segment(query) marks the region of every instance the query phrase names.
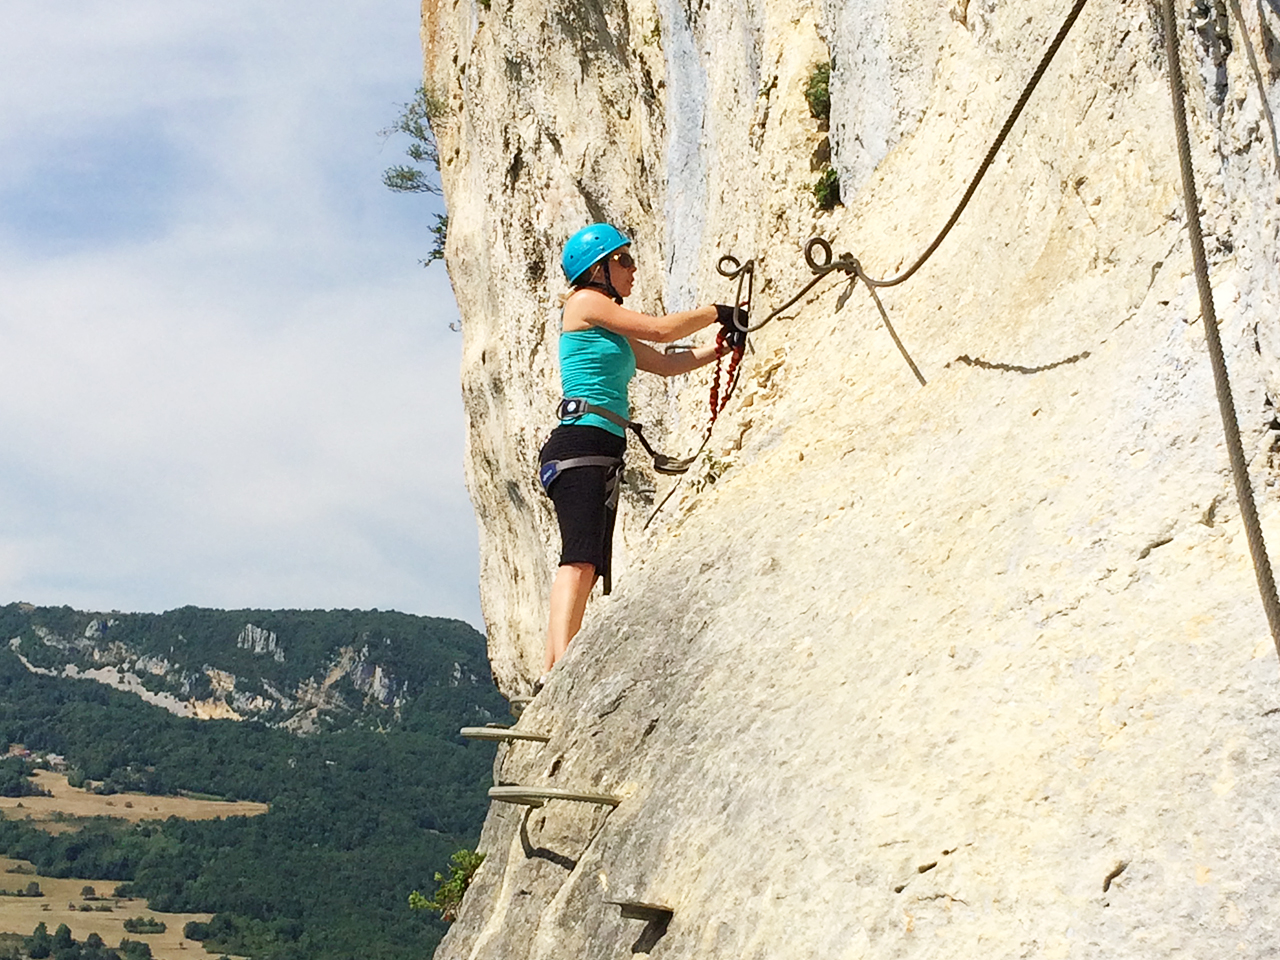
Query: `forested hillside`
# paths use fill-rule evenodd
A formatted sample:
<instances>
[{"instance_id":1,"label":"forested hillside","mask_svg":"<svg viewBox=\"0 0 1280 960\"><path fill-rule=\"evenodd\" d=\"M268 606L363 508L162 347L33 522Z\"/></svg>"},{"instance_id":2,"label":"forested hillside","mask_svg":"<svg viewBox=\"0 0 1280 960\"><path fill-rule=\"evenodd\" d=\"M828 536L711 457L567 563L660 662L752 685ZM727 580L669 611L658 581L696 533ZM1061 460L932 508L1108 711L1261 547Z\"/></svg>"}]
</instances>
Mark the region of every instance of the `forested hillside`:
<instances>
[{"instance_id":1,"label":"forested hillside","mask_svg":"<svg viewBox=\"0 0 1280 960\"><path fill-rule=\"evenodd\" d=\"M483 637L464 622L391 612L339 610L323 611L215 610L187 607L159 614L85 613L66 607L39 607L14 603L0 608L0 637L34 669L58 675L86 675L110 685L156 693L172 710L190 715L262 719L270 723L290 723L306 731L319 724L340 726L367 713L369 722L393 720L429 688L433 709L454 709L472 696L463 688L490 683Z\"/></svg>"},{"instance_id":2,"label":"forested hillside","mask_svg":"<svg viewBox=\"0 0 1280 960\"><path fill-rule=\"evenodd\" d=\"M103 819L54 837L20 821L0 821L0 851L34 861L43 874L115 881L149 900L151 909L217 913L204 936L211 949L268 960L404 957L406 950L428 954L443 932L438 921L407 909L408 891L428 889L455 849L474 844L485 808L494 748L460 740L458 727L503 716L507 709L485 670L483 637L464 624L384 613L184 610L157 616L112 614L112 642L154 656L166 642L192 663L234 664L241 679L261 680L251 672L260 663L279 684L307 678L358 643L396 681L395 709L352 696L331 722L305 736L256 720L199 720L181 717L98 682L32 673L13 649L0 650L0 738L65 755L73 778L85 778L102 790L184 791L268 802L271 810L260 817L205 821L145 822L134 827ZM86 624L106 619L66 610L25 610L12 606L0 609L0 624L24 651L64 651L37 636L84 637ZM246 621L265 624L288 652L283 661L234 647ZM83 644L74 655L93 656Z\"/></svg>"}]
</instances>

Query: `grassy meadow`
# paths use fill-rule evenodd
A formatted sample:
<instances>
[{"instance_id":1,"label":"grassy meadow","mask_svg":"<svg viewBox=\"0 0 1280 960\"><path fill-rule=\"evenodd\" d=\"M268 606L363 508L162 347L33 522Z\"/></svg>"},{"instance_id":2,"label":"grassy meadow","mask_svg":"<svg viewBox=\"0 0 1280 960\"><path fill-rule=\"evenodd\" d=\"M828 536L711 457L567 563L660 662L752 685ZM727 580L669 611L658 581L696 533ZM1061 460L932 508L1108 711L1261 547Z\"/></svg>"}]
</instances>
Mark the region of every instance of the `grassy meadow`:
<instances>
[{"instance_id":1,"label":"grassy meadow","mask_svg":"<svg viewBox=\"0 0 1280 960\"><path fill-rule=\"evenodd\" d=\"M161 796L126 792L105 796L69 786L67 775L46 770L36 770L31 779L34 785L49 792L50 796L0 797L0 813L7 818L28 820L35 826L53 833L76 829L83 820L95 817L109 817L135 823L145 820L163 820L173 817L189 820L205 820L237 816L254 816L267 813L268 804L251 801L222 801L179 796Z\"/></svg>"},{"instance_id":2,"label":"grassy meadow","mask_svg":"<svg viewBox=\"0 0 1280 960\"><path fill-rule=\"evenodd\" d=\"M213 914L171 914L150 910L143 899L118 899L111 896L114 884L75 878L53 878L41 876L29 862L0 856L0 888L8 890L23 889L32 881L37 882L44 893L42 897L0 897L0 933L29 935L39 923L44 922L51 934L61 924L66 924L77 941L83 941L90 933L97 932L112 947L125 937L149 943L155 960L184 960L188 957L205 957L201 943L183 939L183 926L190 921L208 922ZM123 926L125 919L154 917L168 926L163 934L126 933ZM85 887L91 887L104 899L86 900L83 893ZM83 906L94 908L110 907L110 913L103 910L84 911Z\"/></svg>"}]
</instances>

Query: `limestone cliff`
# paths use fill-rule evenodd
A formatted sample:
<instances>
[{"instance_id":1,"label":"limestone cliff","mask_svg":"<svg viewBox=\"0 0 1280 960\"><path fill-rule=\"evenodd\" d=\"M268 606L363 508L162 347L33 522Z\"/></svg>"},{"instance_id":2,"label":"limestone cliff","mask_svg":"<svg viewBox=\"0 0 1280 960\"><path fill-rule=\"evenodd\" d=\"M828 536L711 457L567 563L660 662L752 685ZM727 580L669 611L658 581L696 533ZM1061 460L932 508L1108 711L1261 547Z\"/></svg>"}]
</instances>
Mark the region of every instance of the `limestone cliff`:
<instances>
[{"instance_id":1,"label":"limestone cliff","mask_svg":"<svg viewBox=\"0 0 1280 960\"><path fill-rule=\"evenodd\" d=\"M1158 16L1147 0L1092 0L958 227L914 280L881 294L896 329L929 383L917 384L863 288L830 281L756 336L745 379L698 468L647 532L641 525L671 481L630 466L614 597L594 602L582 635L519 725L552 736L499 754L501 782L588 789L622 798L616 810L556 801L537 811L495 803L480 845L488 854L439 958L607 958L638 952L685 958L1264 957L1280 952L1273 859L1280 831L1272 800L1280 767L1280 668L1265 626L1231 488L1190 268ZM733 296L713 267L721 254L758 258L757 317L808 278L799 248L815 232L883 277L914 260L946 218L1068 6L1065 0L673 1L426 0L423 35L451 224L446 256L462 312L470 487L482 527L482 596L495 675L510 694L537 675L555 536L533 473L536 450L552 423L558 244L583 221L607 218L635 235L641 307L657 312ZM1191 77L1192 136L1223 336L1264 523L1280 544L1276 486L1280 158L1269 102L1280 96L1280 16L1271 2L1231 7L1229 52L1199 11L1180 38ZM635 412L675 454L696 447L705 417L706 375L638 390ZM831 142L802 97L814 64L832 62ZM808 190L830 150L846 205L822 214ZM674 912L667 926L620 918L614 899L664 904Z\"/></svg>"}]
</instances>

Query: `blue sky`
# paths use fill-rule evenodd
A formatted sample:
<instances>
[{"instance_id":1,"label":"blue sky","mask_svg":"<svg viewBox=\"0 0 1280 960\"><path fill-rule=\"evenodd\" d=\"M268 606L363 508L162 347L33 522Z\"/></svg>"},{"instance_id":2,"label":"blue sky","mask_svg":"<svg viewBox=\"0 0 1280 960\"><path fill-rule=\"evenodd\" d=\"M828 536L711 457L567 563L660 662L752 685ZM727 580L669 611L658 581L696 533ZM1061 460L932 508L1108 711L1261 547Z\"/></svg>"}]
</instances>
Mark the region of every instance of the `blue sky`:
<instances>
[{"instance_id":1,"label":"blue sky","mask_svg":"<svg viewBox=\"0 0 1280 960\"><path fill-rule=\"evenodd\" d=\"M404 141L379 137L420 81L418 6L413 0L223 0L218 5L175 0L86 0L72 4L15 0L0 7L0 599L86 608L157 611L187 604L227 607L374 607L466 619L479 626L475 524L462 482L463 417L458 387L459 336L448 328L458 315L442 265L422 268L434 198L392 194L380 183L381 170L402 160Z\"/></svg>"}]
</instances>

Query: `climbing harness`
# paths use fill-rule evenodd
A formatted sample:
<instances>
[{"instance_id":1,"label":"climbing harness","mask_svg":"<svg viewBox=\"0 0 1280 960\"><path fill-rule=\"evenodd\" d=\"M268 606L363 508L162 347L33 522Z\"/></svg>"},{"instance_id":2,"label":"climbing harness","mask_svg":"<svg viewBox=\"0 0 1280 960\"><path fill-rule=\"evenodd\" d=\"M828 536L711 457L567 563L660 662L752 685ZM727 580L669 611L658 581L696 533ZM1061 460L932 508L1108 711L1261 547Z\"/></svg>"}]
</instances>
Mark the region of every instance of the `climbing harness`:
<instances>
[{"instance_id":1,"label":"climbing harness","mask_svg":"<svg viewBox=\"0 0 1280 960\"><path fill-rule=\"evenodd\" d=\"M1236 491L1261 599L1275 647L1280 656L1280 602L1251 487L1219 332L1204 246L1186 116L1186 97L1178 43L1177 20L1171 0L1162 0L1169 78L1189 235L1201 309L1201 317L1211 361L1217 397Z\"/></svg>"},{"instance_id":2,"label":"climbing harness","mask_svg":"<svg viewBox=\"0 0 1280 960\"><path fill-rule=\"evenodd\" d=\"M538 476L546 494L551 497L551 489L556 479L567 470L585 467L602 467L606 469L604 489L605 524L603 542L604 548L603 565L598 571L602 581L602 591L605 596L611 593L612 580L611 559L612 539L619 497L623 462L622 458L599 455L593 455L546 461L540 468Z\"/></svg>"},{"instance_id":3,"label":"climbing harness","mask_svg":"<svg viewBox=\"0 0 1280 960\"><path fill-rule=\"evenodd\" d=\"M549 492L552 484L562 472L569 469L592 466L604 467L609 471L606 476L606 506L610 509L615 509L617 504L619 479L623 462L622 458L603 456L583 456L557 460L552 460L545 463L540 467L538 477L545 491Z\"/></svg>"},{"instance_id":4,"label":"climbing harness","mask_svg":"<svg viewBox=\"0 0 1280 960\"><path fill-rule=\"evenodd\" d=\"M733 319L734 331L723 327L717 338L717 361L710 394L711 414L700 445L690 457L681 462L684 466L680 473L684 474L688 469L702 454L709 443L718 417L728 403L737 387L742 371L741 361L746 348L747 326L749 322L750 291L745 305L741 298L742 288L741 281ZM720 348L723 343L731 343L732 357L728 368L724 395L720 396L721 374L721 358ZM741 265L731 256L722 257L717 269L723 275L729 276L725 269L744 270L749 274L755 263L749 260L746 265ZM651 513L641 529L647 529L681 485L677 480ZM732 263L732 267L725 268L727 261Z\"/></svg>"},{"instance_id":5,"label":"climbing harness","mask_svg":"<svg viewBox=\"0 0 1280 960\"><path fill-rule=\"evenodd\" d=\"M708 426L708 433L730 398L730 390L726 390L722 399L720 393L722 373L722 360L727 352L730 356L727 372L727 384L731 385L736 382L736 374L745 350L745 340L735 343L730 343L731 338L736 339L737 331L731 332L725 327L717 334L716 347L716 363L710 391L710 416Z\"/></svg>"},{"instance_id":6,"label":"climbing harness","mask_svg":"<svg viewBox=\"0 0 1280 960\"><path fill-rule=\"evenodd\" d=\"M563 398L560 403L557 414L561 421L570 421L589 414L599 416L626 430L631 430L652 459L655 470L660 473L675 475L681 474L688 470L694 459L693 457L682 460L671 457L654 450L643 434L643 425L621 416L605 407L591 403L581 398ZM598 458L574 458L573 461L561 461L562 469L566 469L570 466L588 465L576 461ZM544 482L544 488L549 486L550 480Z\"/></svg>"},{"instance_id":7,"label":"climbing harness","mask_svg":"<svg viewBox=\"0 0 1280 960\"><path fill-rule=\"evenodd\" d=\"M732 329L724 325L717 336L716 366L710 392L711 414L700 445L690 457L683 461L682 475L700 457L710 442L716 421L735 391L742 372L741 361L746 349L753 284L754 259L743 264L727 254L717 263L717 270L721 275L739 280L731 321ZM653 510L642 529L647 529L679 488L679 479ZM731 358L725 379L726 387L722 397L721 392L723 348L726 344L730 348Z\"/></svg>"}]
</instances>

